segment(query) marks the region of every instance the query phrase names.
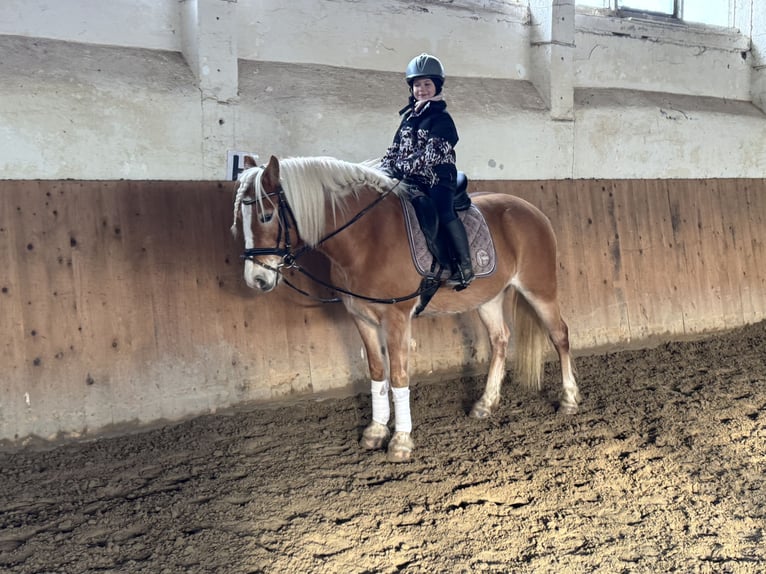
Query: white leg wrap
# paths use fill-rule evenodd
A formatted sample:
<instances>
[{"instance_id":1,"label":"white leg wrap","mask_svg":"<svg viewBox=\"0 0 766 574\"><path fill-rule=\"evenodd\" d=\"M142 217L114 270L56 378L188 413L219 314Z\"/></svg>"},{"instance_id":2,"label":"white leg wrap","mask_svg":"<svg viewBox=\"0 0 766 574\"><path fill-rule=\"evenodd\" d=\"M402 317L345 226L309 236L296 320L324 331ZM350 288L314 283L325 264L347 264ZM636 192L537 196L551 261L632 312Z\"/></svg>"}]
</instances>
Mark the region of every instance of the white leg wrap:
<instances>
[{"instance_id":1,"label":"white leg wrap","mask_svg":"<svg viewBox=\"0 0 766 574\"><path fill-rule=\"evenodd\" d=\"M371 380L372 415L372 420L385 425L388 423L390 416L390 406L388 394L389 384L387 380L379 381Z\"/></svg>"},{"instance_id":2,"label":"white leg wrap","mask_svg":"<svg viewBox=\"0 0 766 574\"><path fill-rule=\"evenodd\" d=\"M395 415L395 432L405 432L410 433L412 430L412 425L410 409L410 391L409 387L403 388L398 388L392 387L393 400Z\"/></svg>"}]
</instances>

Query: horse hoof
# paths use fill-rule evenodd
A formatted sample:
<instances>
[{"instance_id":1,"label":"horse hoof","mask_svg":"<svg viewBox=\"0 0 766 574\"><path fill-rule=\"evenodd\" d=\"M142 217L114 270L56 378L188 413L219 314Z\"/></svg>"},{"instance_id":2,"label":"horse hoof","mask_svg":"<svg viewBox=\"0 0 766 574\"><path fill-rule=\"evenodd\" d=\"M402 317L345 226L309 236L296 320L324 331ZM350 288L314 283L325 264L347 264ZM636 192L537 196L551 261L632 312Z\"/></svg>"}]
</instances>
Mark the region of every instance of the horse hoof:
<instances>
[{"instance_id":1,"label":"horse hoof","mask_svg":"<svg viewBox=\"0 0 766 574\"><path fill-rule=\"evenodd\" d=\"M361 447L367 450L379 450L384 448L390 437L390 431L387 425L373 421L364 430L360 443Z\"/></svg>"},{"instance_id":2,"label":"horse hoof","mask_svg":"<svg viewBox=\"0 0 766 574\"><path fill-rule=\"evenodd\" d=\"M410 433L400 431L395 433L389 444L387 454L387 461L394 463L409 462L411 459L412 451L414 448L414 443L410 437Z\"/></svg>"},{"instance_id":3,"label":"horse hoof","mask_svg":"<svg viewBox=\"0 0 766 574\"><path fill-rule=\"evenodd\" d=\"M577 414L578 410L577 404L571 405L573 404L561 404L558 410L558 414L565 415L572 415Z\"/></svg>"},{"instance_id":4,"label":"horse hoof","mask_svg":"<svg viewBox=\"0 0 766 574\"><path fill-rule=\"evenodd\" d=\"M480 419L486 419L492 416L492 406L479 401L473 407L469 415L471 418Z\"/></svg>"}]
</instances>

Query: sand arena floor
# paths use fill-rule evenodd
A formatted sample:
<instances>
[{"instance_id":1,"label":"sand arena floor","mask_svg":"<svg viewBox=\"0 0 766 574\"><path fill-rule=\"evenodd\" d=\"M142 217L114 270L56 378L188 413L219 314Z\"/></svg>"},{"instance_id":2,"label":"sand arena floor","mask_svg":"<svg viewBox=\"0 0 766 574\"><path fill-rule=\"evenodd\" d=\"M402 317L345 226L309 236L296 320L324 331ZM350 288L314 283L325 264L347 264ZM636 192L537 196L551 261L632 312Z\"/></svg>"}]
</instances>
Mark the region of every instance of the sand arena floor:
<instances>
[{"instance_id":1,"label":"sand arena floor","mask_svg":"<svg viewBox=\"0 0 766 574\"><path fill-rule=\"evenodd\" d=\"M543 394L525 392L507 381L499 414L485 422L465 416L484 383L473 379L413 386L416 457L409 465L386 464L384 453L364 452L357 441L370 416L369 397L359 396L204 417L145 433L61 446L55 450L0 453L0 571L11 573L389 573L481 572L562 573L680 572L741 573L766 571L766 484L766 323L699 341L671 343L652 349L578 358L577 363L583 400L580 415L557 416L552 406L559 388L557 364L549 365Z\"/></svg>"}]
</instances>

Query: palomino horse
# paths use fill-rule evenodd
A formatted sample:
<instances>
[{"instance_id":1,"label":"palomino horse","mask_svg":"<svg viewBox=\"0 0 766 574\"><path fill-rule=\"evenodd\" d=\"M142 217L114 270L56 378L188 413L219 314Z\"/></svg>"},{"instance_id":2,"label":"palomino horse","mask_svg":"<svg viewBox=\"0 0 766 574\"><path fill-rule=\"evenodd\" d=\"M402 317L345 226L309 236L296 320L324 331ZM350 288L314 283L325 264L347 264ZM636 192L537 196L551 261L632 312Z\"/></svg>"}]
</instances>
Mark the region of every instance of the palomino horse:
<instances>
[{"instance_id":1,"label":"palomino horse","mask_svg":"<svg viewBox=\"0 0 766 574\"><path fill-rule=\"evenodd\" d=\"M373 419L362 434L361 445L368 449L388 448L387 457L391 462L409 461L414 447L410 412L408 360L413 315L420 299L417 295L421 279L411 259L397 182L372 167L328 158L292 158L279 161L272 156L266 167L255 167L251 159L240 177L234 204L233 234L237 234L237 221L241 214L245 245L244 279L250 288L267 293L279 284L283 268L292 266L306 249L319 249L331 262L330 278L357 327L366 351L371 381ZM496 272L475 282L459 293L445 286L438 290L423 314L454 314L476 309L489 334L492 354L485 392L472 409L471 416L484 419L498 407L510 334L502 309L507 292L512 297L515 345L515 372L525 386L539 389L547 337L553 344L560 360L563 388L559 412L576 413L579 397L569 348L568 327L562 319L557 299L556 240L550 221L540 210L522 199L504 194L479 194L471 197L489 224L497 254ZM391 438L389 389L394 407L395 431Z\"/></svg>"}]
</instances>

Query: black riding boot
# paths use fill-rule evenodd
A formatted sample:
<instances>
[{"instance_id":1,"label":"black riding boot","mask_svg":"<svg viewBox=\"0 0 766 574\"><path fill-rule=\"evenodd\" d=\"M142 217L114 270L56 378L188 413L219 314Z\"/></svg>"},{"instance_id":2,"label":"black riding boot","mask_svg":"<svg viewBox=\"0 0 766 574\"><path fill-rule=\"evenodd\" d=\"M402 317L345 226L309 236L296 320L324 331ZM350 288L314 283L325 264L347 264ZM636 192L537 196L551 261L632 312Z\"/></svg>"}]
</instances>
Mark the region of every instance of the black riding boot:
<instances>
[{"instance_id":1,"label":"black riding boot","mask_svg":"<svg viewBox=\"0 0 766 574\"><path fill-rule=\"evenodd\" d=\"M467 235L464 227L462 223L459 219L455 219L443 225L445 231L450 240L453 255L455 260L454 262L456 269L446 282L448 286L453 286L456 291L464 289L472 282L475 277L472 267L471 257Z\"/></svg>"}]
</instances>

